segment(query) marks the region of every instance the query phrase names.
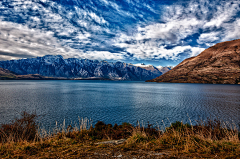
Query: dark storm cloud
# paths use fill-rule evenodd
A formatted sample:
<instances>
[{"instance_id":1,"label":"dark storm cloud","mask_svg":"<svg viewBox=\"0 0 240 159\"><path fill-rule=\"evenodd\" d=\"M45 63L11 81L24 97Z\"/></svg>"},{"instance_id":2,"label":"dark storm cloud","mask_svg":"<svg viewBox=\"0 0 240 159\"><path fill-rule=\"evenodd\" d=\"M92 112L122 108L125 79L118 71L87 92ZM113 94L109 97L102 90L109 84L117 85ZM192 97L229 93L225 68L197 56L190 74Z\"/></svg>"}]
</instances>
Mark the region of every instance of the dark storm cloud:
<instances>
[{"instance_id":1,"label":"dark storm cloud","mask_svg":"<svg viewBox=\"0 0 240 159\"><path fill-rule=\"evenodd\" d=\"M21 54L12 53L1 51L0 50L0 55L13 57L24 58L30 58L35 56L29 55L27 53Z\"/></svg>"}]
</instances>

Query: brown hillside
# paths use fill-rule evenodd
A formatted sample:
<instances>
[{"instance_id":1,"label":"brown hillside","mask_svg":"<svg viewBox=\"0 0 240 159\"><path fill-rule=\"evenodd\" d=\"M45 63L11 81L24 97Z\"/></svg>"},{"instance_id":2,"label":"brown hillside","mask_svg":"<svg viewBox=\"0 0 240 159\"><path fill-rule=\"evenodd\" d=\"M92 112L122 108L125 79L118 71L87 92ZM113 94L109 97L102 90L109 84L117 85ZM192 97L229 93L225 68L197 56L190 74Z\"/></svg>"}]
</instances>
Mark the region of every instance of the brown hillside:
<instances>
[{"instance_id":1,"label":"brown hillside","mask_svg":"<svg viewBox=\"0 0 240 159\"><path fill-rule=\"evenodd\" d=\"M231 84L240 84L240 39L236 40L219 43L207 49L198 55L199 56L189 58L185 60L168 72L163 75L156 78L152 80L148 80L147 82L160 82L183 83L208 83Z\"/></svg>"},{"instance_id":2,"label":"brown hillside","mask_svg":"<svg viewBox=\"0 0 240 159\"><path fill-rule=\"evenodd\" d=\"M14 73L6 69L0 68L0 79L15 79L17 75Z\"/></svg>"},{"instance_id":3,"label":"brown hillside","mask_svg":"<svg viewBox=\"0 0 240 159\"><path fill-rule=\"evenodd\" d=\"M36 74L22 75L18 75L15 73L6 69L0 68L0 80L42 80L61 79L59 78L54 78L46 77Z\"/></svg>"}]
</instances>

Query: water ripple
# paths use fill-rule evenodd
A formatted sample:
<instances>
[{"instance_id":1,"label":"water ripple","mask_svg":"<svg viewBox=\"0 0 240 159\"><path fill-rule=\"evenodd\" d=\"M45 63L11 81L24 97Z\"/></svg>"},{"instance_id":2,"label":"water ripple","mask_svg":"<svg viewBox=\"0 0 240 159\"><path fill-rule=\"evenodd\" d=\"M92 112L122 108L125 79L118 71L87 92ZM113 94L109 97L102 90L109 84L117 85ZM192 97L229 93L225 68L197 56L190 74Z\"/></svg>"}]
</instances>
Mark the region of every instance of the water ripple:
<instances>
[{"instance_id":1,"label":"water ripple","mask_svg":"<svg viewBox=\"0 0 240 159\"><path fill-rule=\"evenodd\" d=\"M137 82L128 82L124 81L120 82L112 81L0 81L0 123L6 123L18 116L20 112L24 110L31 111L35 111L39 114L42 114L41 123L48 128L55 124L56 121L61 124L65 118L67 124L77 122L78 117L86 117L93 120L93 124L100 120L112 124L126 122L134 124L138 121L149 122L154 124L158 123L161 125L163 120L166 125L171 122L180 121L189 122L189 118L193 123L200 119L204 120L208 118L218 118L224 121L233 121L237 124L240 123L240 86L236 85L221 85L199 84L164 84Z\"/></svg>"}]
</instances>

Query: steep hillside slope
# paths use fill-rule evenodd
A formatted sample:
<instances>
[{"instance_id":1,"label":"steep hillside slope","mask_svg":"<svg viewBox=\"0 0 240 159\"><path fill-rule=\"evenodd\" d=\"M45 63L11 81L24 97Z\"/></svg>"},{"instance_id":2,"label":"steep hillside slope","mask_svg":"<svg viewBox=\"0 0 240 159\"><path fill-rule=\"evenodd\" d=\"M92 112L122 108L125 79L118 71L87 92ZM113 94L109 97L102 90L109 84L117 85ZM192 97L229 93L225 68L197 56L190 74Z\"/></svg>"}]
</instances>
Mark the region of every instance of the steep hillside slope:
<instances>
[{"instance_id":1,"label":"steep hillside slope","mask_svg":"<svg viewBox=\"0 0 240 159\"><path fill-rule=\"evenodd\" d=\"M14 79L18 76L16 74L6 69L0 68L0 79Z\"/></svg>"},{"instance_id":2,"label":"steep hillside slope","mask_svg":"<svg viewBox=\"0 0 240 159\"><path fill-rule=\"evenodd\" d=\"M46 77L36 74L22 75L18 75L15 73L6 69L0 68L0 80L43 80L50 79L48 80L53 79L58 79L56 78L50 78Z\"/></svg>"},{"instance_id":3,"label":"steep hillside slope","mask_svg":"<svg viewBox=\"0 0 240 159\"><path fill-rule=\"evenodd\" d=\"M184 83L208 83L231 84L238 84L240 81L240 39L236 40L219 43L207 49L195 57L189 58L185 60L168 72L163 75L151 80L146 81L149 82L161 82Z\"/></svg>"}]
</instances>

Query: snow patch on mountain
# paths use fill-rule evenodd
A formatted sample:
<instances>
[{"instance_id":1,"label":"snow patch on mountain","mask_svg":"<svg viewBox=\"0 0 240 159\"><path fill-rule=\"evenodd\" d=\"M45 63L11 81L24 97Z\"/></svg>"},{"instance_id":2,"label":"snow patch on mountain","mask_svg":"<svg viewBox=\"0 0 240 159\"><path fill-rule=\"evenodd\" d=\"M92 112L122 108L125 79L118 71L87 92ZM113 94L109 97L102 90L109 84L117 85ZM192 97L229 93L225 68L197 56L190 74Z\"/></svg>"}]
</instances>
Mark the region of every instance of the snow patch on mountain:
<instances>
[{"instance_id":1,"label":"snow patch on mountain","mask_svg":"<svg viewBox=\"0 0 240 159\"><path fill-rule=\"evenodd\" d=\"M143 68L135 66L131 64L120 62L113 63L113 62L102 61L83 59L71 58L65 59L60 55L45 55L47 56L33 58L5 61L0 61L0 67L7 69L21 75L34 74L39 74L44 76L53 77L79 78L99 77L114 80L134 80L143 81L155 78L162 74L152 66L153 69L147 69L148 67Z\"/></svg>"}]
</instances>

